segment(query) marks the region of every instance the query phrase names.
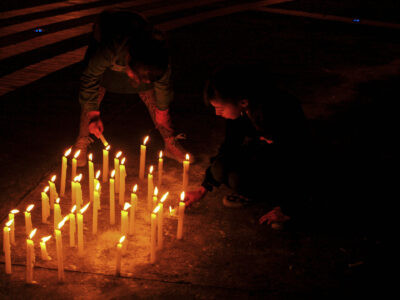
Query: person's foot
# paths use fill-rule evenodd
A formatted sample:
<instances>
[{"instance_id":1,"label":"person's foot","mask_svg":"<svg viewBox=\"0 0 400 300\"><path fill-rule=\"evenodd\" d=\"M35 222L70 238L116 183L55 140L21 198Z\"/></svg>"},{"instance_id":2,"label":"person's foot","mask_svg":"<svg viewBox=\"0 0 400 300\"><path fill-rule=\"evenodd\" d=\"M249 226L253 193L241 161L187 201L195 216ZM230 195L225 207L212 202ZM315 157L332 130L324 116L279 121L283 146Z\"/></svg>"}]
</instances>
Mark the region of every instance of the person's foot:
<instances>
[{"instance_id":1,"label":"person's foot","mask_svg":"<svg viewBox=\"0 0 400 300\"><path fill-rule=\"evenodd\" d=\"M90 144L93 143L93 139L88 136L83 136L85 137L78 137L78 138L74 146L73 147L73 153L77 153L75 152L79 150L81 151L80 154L77 159L77 165L78 167L82 167L86 165L87 163L87 149Z\"/></svg>"},{"instance_id":2,"label":"person's foot","mask_svg":"<svg viewBox=\"0 0 400 300\"><path fill-rule=\"evenodd\" d=\"M238 194L232 194L228 195L225 195L222 200L224 206L226 207L235 208L239 208L244 206L252 202L250 199L245 197Z\"/></svg>"},{"instance_id":3,"label":"person's foot","mask_svg":"<svg viewBox=\"0 0 400 300\"><path fill-rule=\"evenodd\" d=\"M164 140L165 144L164 155L169 158L172 159L176 160L177 162L182 163L186 158L186 154L189 154L189 159L190 163L194 163L194 156L185 150L174 137L169 137L171 138L167 138Z\"/></svg>"}]
</instances>

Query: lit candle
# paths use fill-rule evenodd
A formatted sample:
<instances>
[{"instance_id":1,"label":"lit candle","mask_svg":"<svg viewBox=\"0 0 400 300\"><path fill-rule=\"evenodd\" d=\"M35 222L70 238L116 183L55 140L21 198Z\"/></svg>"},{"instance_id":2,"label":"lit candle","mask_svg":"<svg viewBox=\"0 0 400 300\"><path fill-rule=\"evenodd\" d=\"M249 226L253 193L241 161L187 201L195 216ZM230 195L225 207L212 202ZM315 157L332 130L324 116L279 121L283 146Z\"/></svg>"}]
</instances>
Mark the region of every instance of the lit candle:
<instances>
[{"instance_id":1,"label":"lit candle","mask_svg":"<svg viewBox=\"0 0 400 300\"><path fill-rule=\"evenodd\" d=\"M157 206L158 198L158 189L156 186L154 189L154 193L152 199L152 209L153 209Z\"/></svg>"},{"instance_id":2,"label":"lit candle","mask_svg":"<svg viewBox=\"0 0 400 300\"><path fill-rule=\"evenodd\" d=\"M119 161L119 157L123 154L121 153L123 152L119 151L114 159L115 178L115 192L118 193L119 193L119 184L120 174Z\"/></svg>"},{"instance_id":3,"label":"lit candle","mask_svg":"<svg viewBox=\"0 0 400 300\"><path fill-rule=\"evenodd\" d=\"M27 236L31 233L32 229L31 213L30 213L33 208L34 208L34 204L30 204L32 205L29 205L24 213L25 217L25 221L26 233Z\"/></svg>"},{"instance_id":4,"label":"lit candle","mask_svg":"<svg viewBox=\"0 0 400 300\"><path fill-rule=\"evenodd\" d=\"M62 158L61 176L60 189L60 196L63 197L65 193L66 178L67 166L67 158L70 154L72 150L72 147L65 152L63 157Z\"/></svg>"},{"instance_id":5,"label":"lit candle","mask_svg":"<svg viewBox=\"0 0 400 300\"><path fill-rule=\"evenodd\" d=\"M190 163L189 158L190 160L189 154L186 154L186 158L183 162L183 191L187 191L187 189L189 181L189 169Z\"/></svg>"},{"instance_id":6,"label":"lit candle","mask_svg":"<svg viewBox=\"0 0 400 300\"><path fill-rule=\"evenodd\" d=\"M146 154L146 144L149 138L149 136L146 136L144 139L143 143L140 147L140 158L139 175L139 179L142 180L144 179L145 168Z\"/></svg>"},{"instance_id":7,"label":"lit candle","mask_svg":"<svg viewBox=\"0 0 400 300\"><path fill-rule=\"evenodd\" d=\"M62 240L61 229L69 218L67 215L57 226L55 230L56 244L57 262L58 268L58 280L60 281L64 281L64 272L63 253Z\"/></svg>"},{"instance_id":8,"label":"lit candle","mask_svg":"<svg viewBox=\"0 0 400 300\"><path fill-rule=\"evenodd\" d=\"M169 211L170 217L176 217L176 209L171 207L170 205L169 207Z\"/></svg>"},{"instance_id":9,"label":"lit candle","mask_svg":"<svg viewBox=\"0 0 400 300\"><path fill-rule=\"evenodd\" d=\"M107 178L109 174L109 156L110 144L103 149L103 175L102 177L103 183L107 182Z\"/></svg>"},{"instance_id":10,"label":"lit candle","mask_svg":"<svg viewBox=\"0 0 400 300\"><path fill-rule=\"evenodd\" d=\"M10 274L12 273L11 262L11 254L10 235L10 227L13 223L14 220L9 220L5 225L4 229L3 230L3 248L5 256L5 270L6 274Z\"/></svg>"},{"instance_id":11,"label":"lit candle","mask_svg":"<svg viewBox=\"0 0 400 300\"><path fill-rule=\"evenodd\" d=\"M185 192L182 192L181 195L181 200L179 203L178 221L177 232L177 239L182 239L183 233L183 226L184 218L185 204L184 200L185 196Z\"/></svg>"},{"instance_id":12,"label":"lit candle","mask_svg":"<svg viewBox=\"0 0 400 300\"><path fill-rule=\"evenodd\" d=\"M110 202L110 225L114 225L115 223L115 181L114 179L115 171L114 169L111 173L111 176L109 180L109 184L110 188L109 187L110 194L110 198L109 196Z\"/></svg>"},{"instance_id":13,"label":"lit candle","mask_svg":"<svg viewBox=\"0 0 400 300\"><path fill-rule=\"evenodd\" d=\"M50 208L49 199L47 195L47 191L49 190L49 186L47 186L41 194L42 212L42 223L47 224L48 222L47 220L50 215Z\"/></svg>"},{"instance_id":14,"label":"lit candle","mask_svg":"<svg viewBox=\"0 0 400 300\"><path fill-rule=\"evenodd\" d=\"M100 134L99 138L105 147L109 145L105 138L104 138L103 134Z\"/></svg>"},{"instance_id":15,"label":"lit candle","mask_svg":"<svg viewBox=\"0 0 400 300\"><path fill-rule=\"evenodd\" d=\"M160 207L158 205L153 211L151 214L151 240L150 259L150 263L155 263L156 259L156 255L157 241L156 242L157 234L157 214Z\"/></svg>"},{"instance_id":16,"label":"lit candle","mask_svg":"<svg viewBox=\"0 0 400 300\"><path fill-rule=\"evenodd\" d=\"M76 181L77 177L75 177L74 180L71 181L71 205L76 205L76 200L77 188Z\"/></svg>"},{"instance_id":17,"label":"lit candle","mask_svg":"<svg viewBox=\"0 0 400 300\"><path fill-rule=\"evenodd\" d=\"M163 154L161 150L159 154L158 167L158 171L157 186L161 187L162 183L163 169Z\"/></svg>"},{"instance_id":18,"label":"lit candle","mask_svg":"<svg viewBox=\"0 0 400 300\"><path fill-rule=\"evenodd\" d=\"M93 159L93 155L91 152L88 156L88 165L89 183L89 190L90 202L93 202L94 183L94 170Z\"/></svg>"},{"instance_id":19,"label":"lit candle","mask_svg":"<svg viewBox=\"0 0 400 300\"><path fill-rule=\"evenodd\" d=\"M56 203L54 205L54 231L57 228L58 224L62 221L61 210L59 202L60 202L60 198L57 198Z\"/></svg>"},{"instance_id":20,"label":"lit candle","mask_svg":"<svg viewBox=\"0 0 400 300\"><path fill-rule=\"evenodd\" d=\"M56 175L53 175L50 181L48 181L49 185L50 193L50 208L53 209L54 207L54 202L57 197L56 187L55 185Z\"/></svg>"},{"instance_id":21,"label":"lit candle","mask_svg":"<svg viewBox=\"0 0 400 300\"><path fill-rule=\"evenodd\" d=\"M152 175L153 170L153 166L150 166L148 176L148 186L147 195L148 205L148 209L150 210L154 209L152 207L152 197L154 188L153 179L153 173Z\"/></svg>"},{"instance_id":22,"label":"lit candle","mask_svg":"<svg viewBox=\"0 0 400 300\"><path fill-rule=\"evenodd\" d=\"M135 228L135 217L137 205L138 198L137 197L137 192L138 186L136 183L134 187L133 186L133 191L131 194L131 202L130 213L129 218L130 216L129 225L129 234L132 235L134 234Z\"/></svg>"},{"instance_id":23,"label":"lit candle","mask_svg":"<svg viewBox=\"0 0 400 300\"><path fill-rule=\"evenodd\" d=\"M126 157L122 158L120 165L120 179L119 198L119 204L122 206L124 204L125 200L125 191L126 175L126 171L125 166L124 164L126 160L125 158Z\"/></svg>"},{"instance_id":24,"label":"lit candle","mask_svg":"<svg viewBox=\"0 0 400 300\"><path fill-rule=\"evenodd\" d=\"M162 249L163 247L163 204L166 199L168 196L169 192L168 192L164 194L160 200L160 202L158 206L160 207L158 214L158 249Z\"/></svg>"},{"instance_id":25,"label":"lit candle","mask_svg":"<svg viewBox=\"0 0 400 300\"><path fill-rule=\"evenodd\" d=\"M122 243L124 242L125 238L125 236L122 236L119 241L118 245L117 246L117 252L116 269L116 275L119 276L120 276L121 270L121 265L122 247Z\"/></svg>"},{"instance_id":26,"label":"lit candle","mask_svg":"<svg viewBox=\"0 0 400 300\"><path fill-rule=\"evenodd\" d=\"M19 211L18 209L14 209L10 211L9 216L9 220L11 221L12 219L13 223L12 221L10 228L10 232L11 244L14 245L15 245L15 222L14 218L15 214L19 213Z\"/></svg>"},{"instance_id":27,"label":"lit candle","mask_svg":"<svg viewBox=\"0 0 400 300\"><path fill-rule=\"evenodd\" d=\"M98 211L99 205L100 199L99 201L100 196L99 195L100 183L97 183L94 193L93 211L92 226L92 232L93 234L97 234L98 222Z\"/></svg>"},{"instance_id":28,"label":"lit candle","mask_svg":"<svg viewBox=\"0 0 400 300\"><path fill-rule=\"evenodd\" d=\"M100 199L101 191L101 187L99 179L101 174L101 172L99 169L96 173L94 181L94 186L95 188L98 184L99 186L98 192L99 196L97 205L97 209L100 210L101 210L101 204Z\"/></svg>"},{"instance_id":29,"label":"lit candle","mask_svg":"<svg viewBox=\"0 0 400 300\"><path fill-rule=\"evenodd\" d=\"M76 224L75 212L76 210L76 205L74 205L71 210L71 212L69 215L70 229L69 233L70 241L70 247L75 247L75 242Z\"/></svg>"},{"instance_id":30,"label":"lit candle","mask_svg":"<svg viewBox=\"0 0 400 300\"><path fill-rule=\"evenodd\" d=\"M121 210L121 235L126 235L128 234L129 226L128 213L127 209L131 207L131 204L126 202L124 205L123 210Z\"/></svg>"},{"instance_id":31,"label":"lit candle","mask_svg":"<svg viewBox=\"0 0 400 300\"><path fill-rule=\"evenodd\" d=\"M77 158L79 157L80 153L81 150L77 150L75 153L73 158L72 159L72 163L71 176L71 180L72 180L76 177L77 165Z\"/></svg>"},{"instance_id":32,"label":"lit candle","mask_svg":"<svg viewBox=\"0 0 400 300\"><path fill-rule=\"evenodd\" d=\"M83 224L84 226L83 219L83 213L86 211L90 204L90 202L89 202L79 211L77 211L77 220L78 238L78 254L79 256L83 256L84 254L84 247Z\"/></svg>"},{"instance_id":33,"label":"lit candle","mask_svg":"<svg viewBox=\"0 0 400 300\"><path fill-rule=\"evenodd\" d=\"M34 244L34 243L32 239L36 232L36 228L30 232L29 236L26 241L27 248L26 257L26 282L30 284L33 283L33 269L35 261Z\"/></svg>"},{"instance_id":34,"label":"lit candle","mask_svg":"<svg viewBox=\"0 0 400 300\"><path fill-rule=\"evenodd\" d=\"M77 210L78 212L81 208L83 203L82 196L82 190L80 182L82 178L82 174L78 174L80 175L76 176L75 183L75 194L76 194L75 198L76 200L74 204L77 206Z\"/></svg>"},{"instance_id":35,"label":"lit candle","mask_svg":"<svg viewBox=\"0 0 400 300\"><path fill-rule=\"evenodd\" d=\"M41 250L41 259L45 261L47 261L51 260L51 258L48 254L47 250L46 243L51 237L52 236L49 236L41 238L40 246Z\"/></svg>"}]
</instances>

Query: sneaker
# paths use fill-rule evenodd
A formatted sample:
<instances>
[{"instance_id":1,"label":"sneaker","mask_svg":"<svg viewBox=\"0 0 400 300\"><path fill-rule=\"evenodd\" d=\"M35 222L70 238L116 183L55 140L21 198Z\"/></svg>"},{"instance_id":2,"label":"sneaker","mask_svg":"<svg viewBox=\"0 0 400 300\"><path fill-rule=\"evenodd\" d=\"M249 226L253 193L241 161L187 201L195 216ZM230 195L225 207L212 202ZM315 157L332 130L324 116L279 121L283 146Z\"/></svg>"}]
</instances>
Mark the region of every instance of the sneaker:
<instances>
[{"instance_id":1,"label":"sneaker","mask_svg":"<svg viewBox=\"0 0 400 300\"><path fill-rule=\"evenodd\" d=\"M90 144L93 143L93 139L88 136L83 136L85 137L79 137L76 142L74 146L73 145L73 150L72 154L79 150L81 151L79 156L77 159L77 166L80 167L84 167L87 163L87 149Z\"/></svg>"},{"instance_id":2,"label":"sneaker","mask_svg":"<svg viewBox=\"0 0 400 300\"><path fill-rule=\"evenodd\" d=\"M251 200L243 196L236 194L232 194L228 195L225 195L222 200L224 206L226 207L235 208L239 208L244 206L252 202Z\"/></svg>"},{"instance_id":3,"label":"sneaker","mask_svg":"<svg viewBox=\"0 0 400 300\"><path fill-rule=\"evenodd\" d=\"M169 158L177 161L181 164L186 158L186 154L189 154L189 159L190 163L194 163L194 156L186 151L179 143L174 137L169 138L165 139L165 144L164 155Z\"/></svg>"}]
</instances>

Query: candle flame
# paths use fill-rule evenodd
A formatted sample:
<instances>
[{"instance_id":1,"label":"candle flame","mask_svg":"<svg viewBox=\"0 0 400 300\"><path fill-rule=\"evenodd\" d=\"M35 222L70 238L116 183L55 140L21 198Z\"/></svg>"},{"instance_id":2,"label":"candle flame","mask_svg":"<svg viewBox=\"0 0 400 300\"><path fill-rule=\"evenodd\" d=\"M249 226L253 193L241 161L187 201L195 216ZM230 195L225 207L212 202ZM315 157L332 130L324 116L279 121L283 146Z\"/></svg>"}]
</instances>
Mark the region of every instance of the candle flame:
<instances>
[{"instance_id":1,"label":"candle flame","mask_svg":"<svg viewBox=\"0 0 400 300\"><path fill-rule=\"evenodd\" d=\"M12 209L10 213L15 214L19 213L19 210L17 209L13 209L13 211Z\"/></svg>"},{"instance_id":2,"label":"candle flame","mask_svg":"<svg viewBox=\"0 0 400 300\"><path fill-rule=\"evenodd\" d=\"M149 138L149 136L147 136L144 138L143 145L147 145L146 144Z\"/></svg>"},{"instance_id":3,"label":"candle flame","mask_svg":"<svg viewBox=\"0 0 400 300\"><path fill-rule=\"evenodd\" d=\"M158 205L154 208L153 212L154 214L158 213L158 212L160 209L160 205Z\"/></svg>"},{"instance_id":4,"label":"candle flame","mask_svg":"<svg viewBox=\"0 0 400 300\"><path fill-rule=\"evenodd\" d=\"M162 197L160 201L162 204L164 202L169 194L169 192L166 192Z\"/></svg>"},{"instance_id":5,"label":"candle flame","mask_svg":"<svg viewBox=\"0 0 400 300\"><path fill-rule=\"evenodd\" d=\"M64 218L60 223L59 221L58 228L59 229L61 229L64 225L67 220L69 220L69 216L68 216L64 217Z\"/></svg>"},{"instance_id":6,"label":"candle flame","mask_svg":"<svg viewBox=\"0 0 400 300\"><path fill-rule=\"evenodd\" d=\"M98 182L95 189L97 190L95 191L99 191L100 189L100 183Z\"/></svg>"},{"instance_id":7,"label":"candle flame","mask_svg":"<svg viewBox=\"0 0 400 300\"><path fill-rule=\"evenodd\" d=\"M88 156L88 158L91 162L93 159L93 155L91 152Z\"/></svg>"},{"instance_id":8,"label":"candle flame","mask_svg":"<svg viewBox=\"0 0 400 300\"><path fill-rule=\"evenodd\" d=\"M124 157L121 161L121 165L124 165L126 158Z\"/></svg>"},{"instance_id":9,"label":"candle flame","mask_svg":"<svg viewBox=\"0 0 400 300\"><path fill-rule=\"evenodd\" d=\"M159 153L159 158L162 158L163 156L163 152L161 150Z\"/></svg>"},{"instance_id":10,"label":"candle flame","mask_svg":"<svg viewBox=\"0 0 400 300\"><path fill-rule=\"evenodd\" d=\"M105 148L105 150L109 151L111 146L109 145L108 144Z\"/></svg>"},{"instance_id":11,"label":"candle flame","mask_svg":"<svg viewBox=\"0 0 400 300\"><path fill-rule=\"evenodd\" d=\"M154 194L152 195L157 196L158 194L158 190L157 185L154 189Z\"/></svg>"},{"instance_id":12,"label":"candle flame","mask_svg":"<svg viewBox=\"0 0 400 300\"><path fill-rule=\"evenodd\" d=\"M64 154L65 157L68 157L70 154L72 150L72 148L70 148L67 150L66 151Z\"/></svg>"},{"instance_id":13,"label":"candle flame","mask_svg":"<svg viewBox=\"0 0 400 300\"><path fill-rule=\"evenodd\" d=\"M185 157L188 162L190 159L189 154L185 154L187 155Z\"/></svg>"},{"instance_id":14,"label":"candle flame","mask_svg":"<svg viewBox=\"0 0 400 300\"><path fill-rule=\"evenodd\" d=\"M29 236L29 239L32 239L36 233L37 229L38 228L36 228L32 230Z\"/></svg>"},{"instance_id":15,"label":"candle flame","mask_svg":"<svg viewBox=\"0 0 400 300\"><path fill-rule=\"evenodd\" d=\"M8 227L9 227L13 224L14 220L12 219L8 221L5 225Z\"/></svg>"},{"instance_id":16,"label":"candle flame","mask_svg":"<svg viewBox=\"0 0 400 300\"><path fill-rule=\"evenodd\" d=\"M136 193L138 189L138 185L136 183L133 188L133 193Z\"/></svg>"},{"instance_id":17,"label":"candle flame","mask_svg":"<svg viewBox=\"0 0 400 300\"><path fill-rule=\"evenodd\" d=\"M79 157L81 150L77 150L74 155L74 157L75 159Z\"/></svg>"},{"instance_id":18,"label":"candle flame","mask_svg":"<svg viewBox=\"0 0 400 300\"><path fill-rule=\"evenodd\" d=\"M120 245L121 244L124 242L125 238L125 236L122 236L119 241Z\"/></svg>"},{"instance_id":19,"label":"candle flame","mask_svg":"<svg viewBox=\"0 0 400 300\"><path fill-rule=\"evenodd\" d=\"M53 175L51 179L52 182L55 182L56 178L56 175Z\"/></svg>"},{"instance_id":20,"label":"candle flame","mask_svg":"<svg viewBox=\"0 0 400 300\"><path fill-rule=\"evenodd\" d=\"M42 243L46 243L49 239L51 239L52 236L50 235L51 236L43 237L40 239L44 242Z\"/></svg>"},{"instance_id":21,"label":"candle flame","mask_svg":"<svg viewBox=\"0 0 400 300\"><path fill-rule=\"evenodd\" d=\"M184 201L185 197L185 192L183 191L180 196L181 201Z\"/></svg>"},{"instance_id":22,"label":"candle flame","mask_svg":"<svg viewBox=\"0 0 400 300\"><path fill-rule=\"evenodd\" d=\"M81 207L80 213L82 214L86 211L90 204L90 202L88 203L82 208Z\"/></svg>"},{"instance_id":23,"label":"candle flame","mask_svg":"<svg viewBox=\"0 0 400 300\"><path fill-rule=\"evenodd\" d=\"M71 213L74 213L76 210L76 205L74 205L71 210Z\"/></svg>"},{"instance_id":24,"label":"candle flame","mask_svg":"<svg viewBox=\"0 0 400 300\"><path fill-rule=\"evenodd\" d=\"M126 210L131 207L131 204L127 202L125 202L123 210Z\"/></svg>"},{"instance_id":25,"label":"candle flame","mask_svg":"<svg viewBox=\"0 0 400 300\"><path fill-rule=\"evenodd\" d=\"M61 203L60 202L60 198L57 198L56 201L57 204Z\"/></svg>"},{"instance_id":26,"label":"candle flame","mask_svg":"<svg viewBox=\"0 0 400 300\"><path fill-rule=\"evenodd\" d=\"M47 193L49 189L49 186L46 186L44 189L44 193Z\"/></svg>"},{"instance_id":27,"label":"candle flame","mask_svg":"<svg viewBox=\"0 0 400 300\"><path fill-rule=\"evenodd\" d=\"M30 204L27 208L26 211L29 212L34 208L34 204Z\"/></svg>"},{"instance_id":28,"label":"candle flame","mask_svg":"<svg viewBox=\"0 0 400 300\"><path fill-rule=\"evenodd\" d=\"M75 183L76 182L80 182L82 178L82 173L78 175L74 178Z\"/></svg>"},{"instance_id":29,"label":"candle flame","mask_svg":"<svg viewBox=\"0 0 400 300\"><path fill-rule=\"evenodd\" d=\"M153 166L151 165L149 168L149 173L152 174L153 170Z\"/></svg>"},{"instance_id":30,"label":"candle flame","mask_svg":"<svg viewBox=\"0 0 400 300\"><path fill-rule=\"evenodd\" d=\"M100 176L101 172L99 169L96 173L95 177L97 180Z\"/></svg>"},{"instance_id":31,"label":"candle flame","mask_svg":"<svg viewBox=\"0 0 400 300\"><path fill-rule=\"evenodd\" d=\"M118 158L122 155L122 151L120 151L116 154L116 158Z\"/></svg>"},{"instance_id":32,"label":"candle flame","mask_svg":"<svg viewBox=\"0 0 400 300\"><path fill-rule=\"evenodd\" d=\"M115 175L115 170L112 170L111 175L112 179Z\"/></svg>"},{"instance_id":33,"label":"candle flame","mask_svg":"<svg viewBox=\"0 0 400 300\"><path fill-rule=\"evenodd\" d=\"M170 205L169 208L170 214L172 214L172 207Z\"/></svg>"}]
</instances>

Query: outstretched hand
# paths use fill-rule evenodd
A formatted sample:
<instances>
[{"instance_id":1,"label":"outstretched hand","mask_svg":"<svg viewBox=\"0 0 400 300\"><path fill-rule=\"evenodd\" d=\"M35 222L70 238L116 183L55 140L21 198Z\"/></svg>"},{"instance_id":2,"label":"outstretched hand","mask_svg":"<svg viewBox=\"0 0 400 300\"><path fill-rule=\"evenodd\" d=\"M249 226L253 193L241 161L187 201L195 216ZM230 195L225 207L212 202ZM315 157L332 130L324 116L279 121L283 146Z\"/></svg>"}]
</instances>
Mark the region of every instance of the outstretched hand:
<instances>
[{"instance_id":1,"label":"outstretched hand","mask_svg":"<svg viewBox=\"0 0 400 300\"><path fill-rule=\"evenodd\" d=\"M100 112L98 111L90 111L92 112L88 112L89 126L89 132L99 138L102 133L103 133L104 129L103 123L101 119L100 118Z\"/></svg>"},{"instance_id":2,"label":"outstretched hand","mask_svg":"<svg viewBox=\"0 0 400 300\"><path fill-rule=\"evenodd\" d=\"M270 211L266 214L262 216L259 220L259 224L262 224L267 221L268 226L269 225L273 223L283 223L289 220L290 218L291 217L284 215L280 207L276 207Z\"/></svg>"},{"instance_id":3,"label":"outstretched hand","mask_svg":"<svg viewBox=\"0 0 400 300\"><path fill-rule=\"evenodd\" d=\"M202 185L201 187L194 191L187 192L185 195L185 200L184 198L185 205L186 207L190 207L193 203L198 201L204 198L207 193L207 191Z\"/></svg>"}]
</instances>

